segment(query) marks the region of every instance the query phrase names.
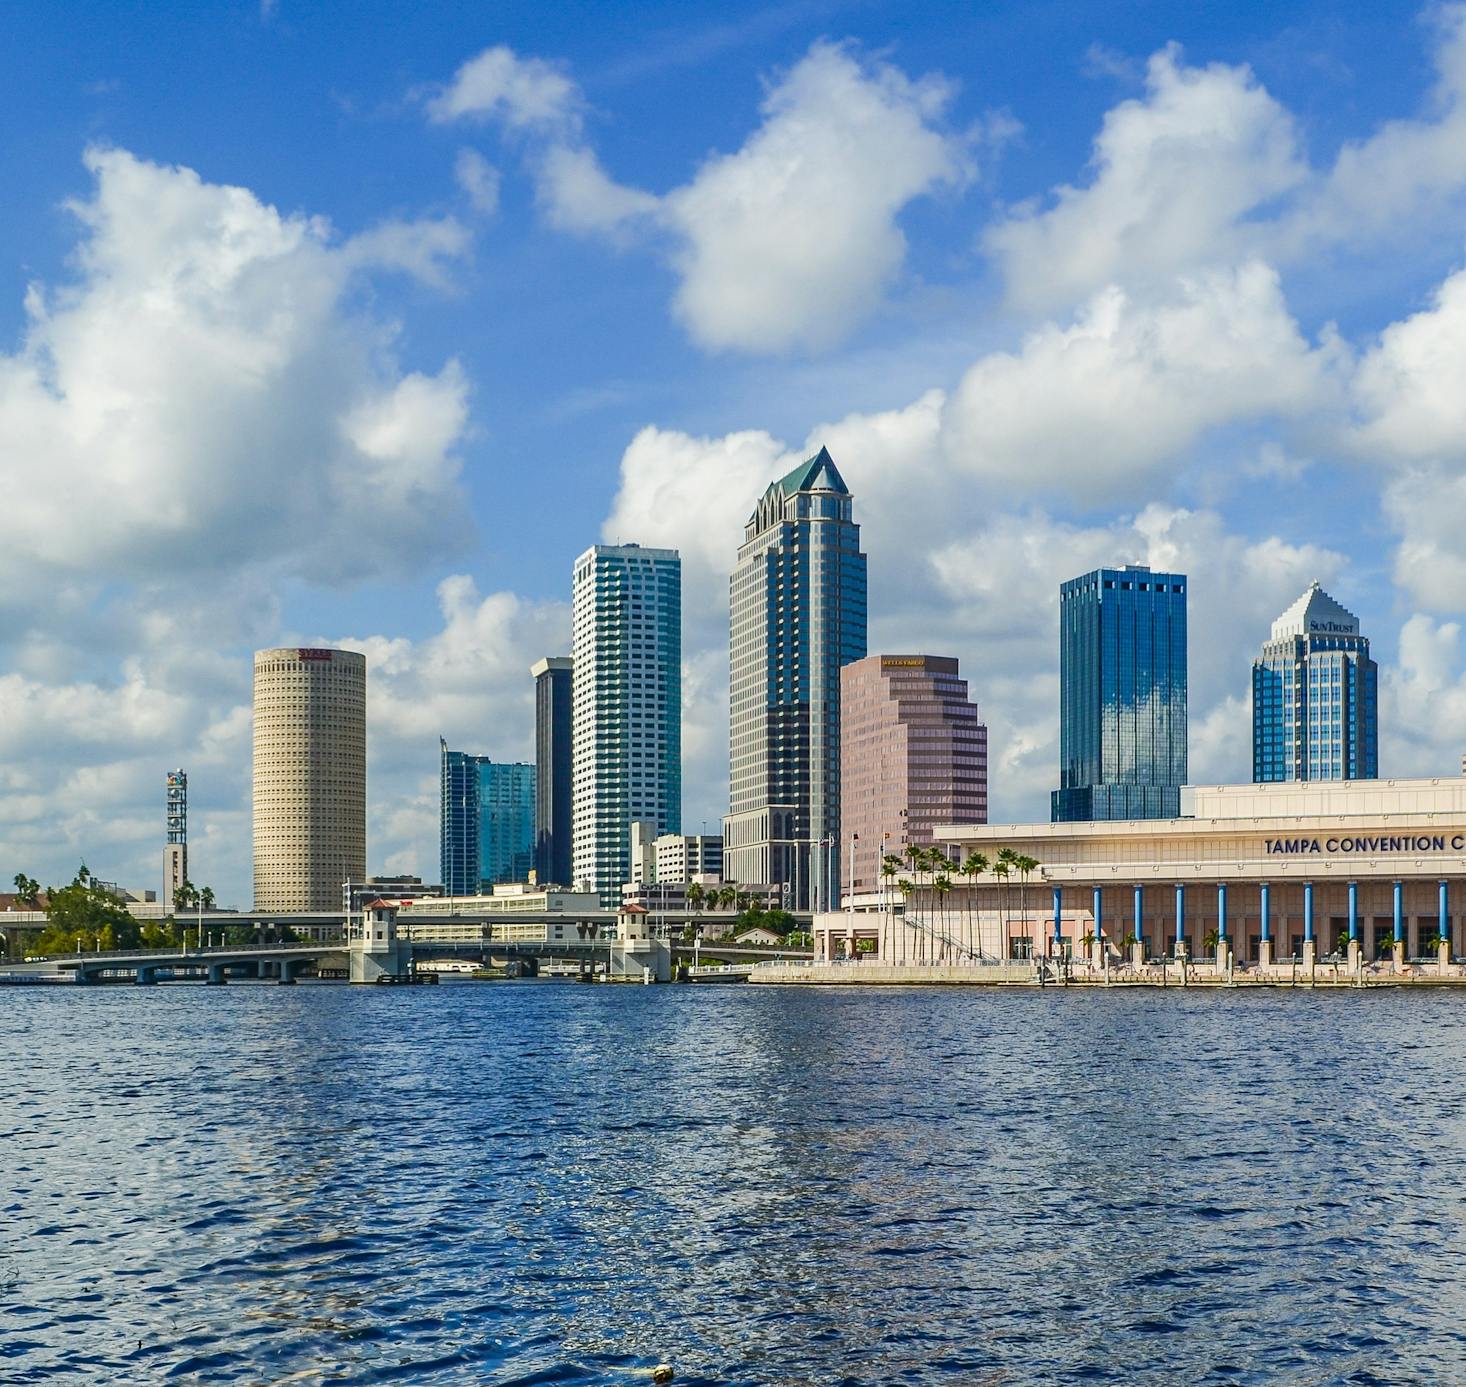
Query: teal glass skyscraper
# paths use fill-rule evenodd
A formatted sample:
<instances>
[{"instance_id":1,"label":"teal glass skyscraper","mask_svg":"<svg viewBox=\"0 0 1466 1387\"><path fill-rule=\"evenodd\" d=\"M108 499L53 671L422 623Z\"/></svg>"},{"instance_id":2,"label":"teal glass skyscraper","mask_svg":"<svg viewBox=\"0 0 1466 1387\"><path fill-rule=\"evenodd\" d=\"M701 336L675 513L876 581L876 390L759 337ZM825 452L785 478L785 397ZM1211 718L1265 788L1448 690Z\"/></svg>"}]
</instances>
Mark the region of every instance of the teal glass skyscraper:
<instances>
[{"instance_id":1,"label":"teal glass skyscraper","mask_svg":"<svg viewBox=\"0 0 1466 1387\"><path fill-rule=\"evenodd\" d=\"M1253 780L1257 783L1288 781L1373 779L1378 777L1377 664L1371 659L1368 639L1360 634L1359 621L1315 583L1275 621L1252 670L1253 722Z\"/></svg>"},{"instance_id":2,"label":"teal glass skyscraper","mask_svg":"<svg viewBox=\"0 0 1466 1387\"><path fill-rule=\"evenodd\" d=\"M498 763L487 757L450 750L440 737L440 868L445 891L451 895L472 895L496 884L526 880L534 863L535 827L535 766L525 763Z\"/></svg>"},{"instance_id":3,"label":"teal glass skyscraper","mask_svg":"<svg viewBox=\"0 0 1466 1387\"><path fill-rule=\"evenodd\" d=\"M1181 788L1187 778L1187 636L1185 575L1153 572L1145 566L1128 565L1121 569L1099 569L1060 585L1060 786L1051 796L1051 818L1056 822L1179 817Z\"/></svg>"},{"instance_id":4,"label":"teal glass skyscraper","mask_svg":"<svg viewBox=\"0 0 1466 1387\"><path fill-rule=\"evenodd\" d=\"M841 667L867 654L867 571L851 494L827 450L823 449L768 487L749 518L730 584L730 813L724 821L724 876L730 880L781 885L791 908L832 905L837 900L840 864L849 847L839 838Z\"/></svg>"}]
</instances>

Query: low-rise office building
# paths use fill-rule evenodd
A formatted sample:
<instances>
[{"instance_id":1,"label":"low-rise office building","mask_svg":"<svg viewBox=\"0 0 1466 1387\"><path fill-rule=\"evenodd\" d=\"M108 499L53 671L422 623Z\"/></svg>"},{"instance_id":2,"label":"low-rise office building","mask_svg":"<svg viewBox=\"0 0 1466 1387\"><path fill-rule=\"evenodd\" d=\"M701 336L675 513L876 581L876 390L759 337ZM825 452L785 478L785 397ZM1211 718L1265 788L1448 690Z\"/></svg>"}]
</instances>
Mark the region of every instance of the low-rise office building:
<instances>
[{"instance_id":1,"label":"low-rise office building","mask_svg":"<svg viewBox=\"0 0 1466 1387\"><path fill-rule=\"evenodd\" d=\"M505 883L494 887L492 893L454 896L424 897L404 904L399 914L399 920L410 920L416 916L488 915L559 913L575 914L599 911L599 896L594 892L580 892L551 887L540 887L531 883Z\"/></svg>"},{"instance_id":2,"label":"low-rise office building","mask_svg":"<svg viewBox=\"0 0 1466 1387\"><path fill-rule=\"evenodd\" d=\"M1433 955L1442 936L1456 955L1466 953L1466 778L1186 787L1182 795L1183 816L1174 819L945 826L934 835L953 857L981 853L993 862L1004 847L1037 863L1028 872L954 879L953 890L938 897L918 879L908 885L907 913L924 921L924 929L994 958L1073 949L1096 937L1120 951L1138 939L1150 955L1174 952L1179 941L1191 957L1211 953L1222 936L1238 961L1344 954L1352 937L1366 961L1389 951L1398 937L1410 957Z\"/></svg>"}]
</instances>

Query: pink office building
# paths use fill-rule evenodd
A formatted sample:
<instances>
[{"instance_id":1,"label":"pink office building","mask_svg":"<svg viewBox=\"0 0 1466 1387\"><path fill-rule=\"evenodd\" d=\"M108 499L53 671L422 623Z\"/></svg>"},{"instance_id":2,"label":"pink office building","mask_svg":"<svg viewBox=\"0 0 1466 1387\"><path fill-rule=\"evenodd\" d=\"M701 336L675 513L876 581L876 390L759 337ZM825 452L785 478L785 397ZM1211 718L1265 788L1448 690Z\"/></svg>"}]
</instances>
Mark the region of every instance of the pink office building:
<instances>
[{"instance_id":1,"label":"pink office building","mask_svg":"<svg viewBox=\"0 0 1466 1387\"><path fill-rule=\"evenodd\" d=\"M849 888L861 893L881 888L881 858L887 853L904 854L907 845L930 845L934 825L987 823L987 733L954 658L916 655L873 655L845 665L841 671L841 865Z\"/></svg>"}]
</instances>

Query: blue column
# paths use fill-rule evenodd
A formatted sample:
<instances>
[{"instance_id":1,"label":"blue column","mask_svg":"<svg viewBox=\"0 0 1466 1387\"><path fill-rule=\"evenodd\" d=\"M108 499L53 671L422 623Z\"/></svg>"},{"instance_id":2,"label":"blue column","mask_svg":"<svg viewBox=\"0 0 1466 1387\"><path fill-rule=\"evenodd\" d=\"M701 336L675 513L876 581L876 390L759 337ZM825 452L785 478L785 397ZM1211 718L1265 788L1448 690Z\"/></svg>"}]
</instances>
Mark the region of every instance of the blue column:
<instances>
[{"instance_id":1,"label":"blue column","mask_svg":"<svg viewBox=\"0 0 1466 1387\"><path fill-rule=\"evenodd\" d=\"M1440 936L1449 945L1451 941L1448 904L1448 885L1446 880L1442 879L1439 883L1438 902L1438 932Z\"/></svg>"},{"instance_id":2,"label":"blue column","mask_svg":"<svg viewBox=\"0 0 1466 1387\"><path fill-rule=\"evenodd\" d=\"M1053 889L1054 933L1054 940L1057 946L1062 939L1062 888L1056 884Z\"/></svg>"},{"instance_id":3,"label":"blue column","mask_svg":"<svg viewBox=\"0 0 1466 1387\"><path fill-rule=\"evenodd\" d=\"M1102 889L1097 886L1093 888L1092 901L1093 926L1096 942L1100 939L1102 928Z\"/></svg>"},{"instance_id":4,"label":"blue column","mask_svg":"<svg viewBox=\"0 0 1466 1387\"><path fill-rule=\"evenodd\" d=\"M1142 926L1143 922L1143 888L1140 884L1136 884L1133 889L1133 932L1136 940L1143 940Z\"/></svg>"},{"instance_id":5,"label":"blue column","mask_svg":"<svg viewBox=\"0 0 1466 1387\"><path fill-rule=\"evenodd\" d=\"M1304 891L1304 942L1312 942L1314 938L1313 917L1313 884L1310 882L1305 884Z\"/></svg>"},{"instance_id":6,"label":"blue column","mask_svg":"<svg viewBox=\"0 0 1466 1387\"><path fill-rule=\"evenodd\" d=\"M1218 933L1219 941L1225 941L1227 937L1227 888L1225 883L1218 883Z\"/></svg>"},{"instance_id":7,"label":"blue column","mask_svg":"<svg viewBox=\"0 0 1466 1387\"><path fill-rule=\"evenodd\" d=\"M1396 880L1393 884L1393 938L1396 943L1403 943L1405 938L1405 929L1403 915L1402 892L1402 882Z\"/></svg>"},{"instance_id":8,"label":"blue column","mask_svg":"<svg viewBox=\"0 0 1466 1387\"><path fill-rule=\"evenodd\" d=\"M1176 942L1180 945L1184 940L1184 885L1178 882L1175 887Z\"/></svg>"},{"instance_id":9,"label":"blue column","mask_svg":"<svg viewBox=\"0 0 1466 1387\"><path fill-rule=\"evenodd\" d=\"M1357 883L1351 881L1348 885L1348 937L1351 942L1358 942L1359 936L1358 909L1358 888Z\"/></svg>"},{"instance_id":10,"label":"blue column","mask_svg":"<svg viewBox=\"0 0 1466 1387\"><path fill-rule=\"evenodd\" d=\"M1260 888L1260 910L1261 942L1270 942L1270 884L1263 882Z\"/></svg>"}]
</instances>

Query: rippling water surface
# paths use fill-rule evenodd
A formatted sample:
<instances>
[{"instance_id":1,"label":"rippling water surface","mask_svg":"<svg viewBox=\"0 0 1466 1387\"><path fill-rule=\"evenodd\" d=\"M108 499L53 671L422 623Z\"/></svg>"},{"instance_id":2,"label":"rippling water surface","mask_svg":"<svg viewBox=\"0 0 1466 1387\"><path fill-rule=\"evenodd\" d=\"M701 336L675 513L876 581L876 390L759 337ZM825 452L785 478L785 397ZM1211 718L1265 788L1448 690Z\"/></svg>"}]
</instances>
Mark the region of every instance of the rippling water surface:
<instances>
[{"instance_id":1,"label":"rippling water surface","mask_svg":"<svg viewBox=\"0 0 1466 1387\"><path fill-rule=\"evenodd\" d=\"M1463 1122L1466 999L1452 995L1090 993L581 986L505 983L397 990L315 985L4 990L0 1002L0 1383L645 1383L653 1363L672 1363L678 1383L1442 1383L1466 1381L1466 1127Z\"/></svg>"}]
</instances>

